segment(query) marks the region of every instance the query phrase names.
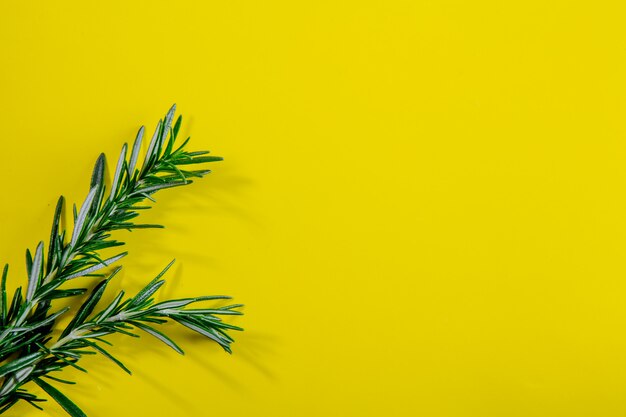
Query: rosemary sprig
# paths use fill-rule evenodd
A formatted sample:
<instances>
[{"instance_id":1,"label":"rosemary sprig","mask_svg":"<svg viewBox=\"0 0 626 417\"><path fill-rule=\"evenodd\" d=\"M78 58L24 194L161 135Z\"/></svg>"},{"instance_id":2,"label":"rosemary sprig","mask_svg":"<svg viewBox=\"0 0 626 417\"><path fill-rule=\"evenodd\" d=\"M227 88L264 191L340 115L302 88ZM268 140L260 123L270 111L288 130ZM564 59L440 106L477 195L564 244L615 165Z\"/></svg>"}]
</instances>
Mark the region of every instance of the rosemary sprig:
<instances>
[{"instance_id":1,"label":"rosemary sprig","mask_svg":"<svg viewBox=\"0 0 626 417\"><path fill-rule=\"evenodd\" d=\"M153 296L164 283L163 276L173 261L155 278L133 297L126 297L123 290L104 308L99 308L99 302L108 284L121 267L117 267L107 276L99 273L128 254L124 251L103 260L99 254L104 249L122 246L123 242L113 239L111 233L119 229L161 228L161 225L134 223L140 210L149 209L144 200L156 201L151 196L159 190L186 185L210 172L205 169L193 169L193 165L222 160L205 151L189 152L185 150L189 138L175 149L174 145L181 126L180 115L174 123L175 105L164 118L160 120L141 163L139 156L145 129L141 126L129 156L127 144L123 145L108 194L104 182L105 155L100 155L93 170L89 192L79 210L73 206L74 223L71 235L59 226L65 198L60 197L55 210L47 253L44 258L44 245L41 241L34 252L26 251L28 279L25 294L19 286L9 303L6 290L8 264L4 267L0 283L0 415L21 400L41 409L38 403L45 401L22 387L31 381L37 384L73 417L86 415L75 404L45 379L61 383L74 383L52 375L68 366L84 371L77 363L83 355L101 353L130 374L129 369L102 346L111 344L104 337L115 333L138 337L137 330L150 334L181 354L182 350L172 339L154 327L172 320L214 341L229 353L233 340L226 331L242 329L223 322L219 316L240 314L238 304L215 308L187 308L198 302L230 298L225 296L207 296L155 302ZM71 288L64 284L83 276L101 278L56 339L52 337L58 318L70 311L71 307L55 310L53 302L59 299L81 297L88 291L84 288Z\"/></svg>"}]
</instances>

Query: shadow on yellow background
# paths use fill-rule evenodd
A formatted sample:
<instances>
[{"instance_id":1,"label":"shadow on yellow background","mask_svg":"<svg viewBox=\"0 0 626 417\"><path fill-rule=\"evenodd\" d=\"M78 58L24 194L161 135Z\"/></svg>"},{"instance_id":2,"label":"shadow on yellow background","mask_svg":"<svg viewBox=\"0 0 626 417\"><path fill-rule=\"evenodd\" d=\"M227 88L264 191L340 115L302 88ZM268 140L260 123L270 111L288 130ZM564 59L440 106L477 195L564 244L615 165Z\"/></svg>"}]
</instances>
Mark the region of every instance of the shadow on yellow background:
<instances>
[{"instance_id":1,"label":"shadow on yellow background","mask_svg":"<svg viewBox=\"0 0 626 417\"><path fill-rule=\"evenodd\" d=\"M75 202L84 198L92 165L100 151L106 151L111 166L123 142L131 142L140 124L152 127L174 101L184 117L183 135L192 134L191 149L209 149L225 158L212 175L191 186L159 194L157 206L142 218L168 228L124 234L130 254L112 288L138 289L173 258L178 258L162 297L225 293L246 304L232 356L182 330L171 329L188 355L181 357L151 339L115 340L114 350L135 373L131 378L103 358L88 359L89 375L66 372L80 384L65 390L91 417L120 416L546 416L623 416L626 412L626 242L626 48L625 9L617 2L559 2L419 1L371 2L52 2L6 2L0 5L1 236L0 259L12 264L11 286L24 279L23 251L47 236L54 203L60 193ZM23 404L8 414L25 417L42 415ZM64 413L51 401L45 411L54 417Z\"/></svg>"}]
</instances>

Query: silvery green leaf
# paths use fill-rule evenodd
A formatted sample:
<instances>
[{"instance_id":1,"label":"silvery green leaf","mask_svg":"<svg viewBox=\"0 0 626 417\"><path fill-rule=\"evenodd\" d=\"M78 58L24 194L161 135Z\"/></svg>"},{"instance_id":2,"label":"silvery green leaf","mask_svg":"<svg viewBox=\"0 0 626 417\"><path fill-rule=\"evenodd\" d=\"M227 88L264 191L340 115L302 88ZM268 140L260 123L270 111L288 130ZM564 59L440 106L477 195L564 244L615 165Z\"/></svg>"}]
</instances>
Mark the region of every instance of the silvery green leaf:
<instances>
[{"instance_id":1,"label":"silvery green leaf","mask_svg":"<svg viewBox=\"0 0 626 417\"><path fill-rule=\"evenodd\" d=\"M129 178L133 176L137 161L141 146L143 136L145 129L143 125L139 130L136 137L129 162L128 168L128 172Z\"/></svg>"},{"instance_id":2,"label":"silvery green leaf","mask_svg":"<svg viewBox=\"0 0 626 417\"><path fill-rule=\"evenodd\" d=\"M165 119L165 127L164 131L166 135L168 133L171 126L175 112L177 107L174 103L168 112Z\"/></svg>"},{"instance_id":3,"label":"silvery green leaf","mask_svg":"<svg viewBox=\"0 0 626 417\"><path fill-rule=\"evenodd\" d=\"M196 314L204 314L225 315L242 315L243 313L239 311L235 310L223 309L193 309L191 310L185 310L183 311L187 314L193 315ZM242 305L237 305L240 306Z\"/></svg>"},{"instance_id":4,"label":"silvery green leaf","mask_svg":"<svg viewBox=\"0 0 626 417\"><path fill-rule=\"evenodd\" d=\"M90 190L88 195L82 205L79 213L77 214L72 236L71 242L71 246L74 247L77 242L80 235L82 231L88 212L91 207L94 198L98 190L96 186Z\"/></svg>"},{"instance_id":5,"label":"silvery green leaf","mask_svg":"<svg viewBox=\"0 0 626 417\"><path fill-rule=\"evenodd\" d=\"M99 263L95 265L93 265L88 268L79 271L66 277L66 279L71 279L80 277L89 274L93 273L99 270L109 266L128 254L128 252L124 252L110 258L106 259Z\"/></svg>"},{"instance_id":6,"label":"silvery green leaf","mask_svg":"<svg viewBox=\"0 0 626 417\"><path fill-rule=\"evenodd\" d=\"M186 298L188 299L184 299L168 301L156 304L152 307L152 309L159 310L163 311L164 310L179 308L187 305L192 303L197 300L191 298Z\"/></svg>"},{"instance_id":7,"label":"silvery green leaf","mask_svg":"<svg viewBox=\"0 0 626 417\"><path fill-rule=\"evenodd\" d=\"M52 322L57 318L66 312L71 308L66 306L65 308L49 316L43 320L31 326L23 327L15 327L9 330L11 332L32 331L39 328L44 326Z\"/></svg>"},{"instance_id":8,"label":"silvery green leaf","mask_svg":"<svg viewBox=\"0 0 626 417\"><path fill-rule=\"evenodd\" d=\"M116 169L113 180L111 186L110 196L109 199L114 200L116 196L117 189L119 186L122 174L122 169L126 158L127 148L127 144L125 143L122 148L117 164Z\"/></svg>"},{"instance_id":9,"label":"silvery green leaf","mask_svg":"<svg viewBox=\"0 0 626 417\"><path fill-rule=\"evenodd\" d=\"M163 122L164 121L160 120L159 121L152 138L149 145L148 149L146 153L145 159L143 164L143 168L145 169L152 158L155 151L161 130L163 126Z\"/></svg>"},{"instance_id":10,"label":"silvery green leaf","mask_svg":"<svg viewBox=\"0 0 626 417\"><path fill-rule=\"evenodd\" d=\"M132 306L138 305L147 299L163 285L165 281L159 281L162 276L169 270L176 260L174 258L159 274L138 293L133 299L130 304Z\"/></svg>"},{"instance_id":11,"label":"silvery green leaf","mask_svg":"<svg viewBox=\"0 0 626 417\"><path fill-rule=\"evenodd\" d=\"M30 354L6 363L0 367L0 376L3 376L11 372L27 367L35 362L41 358L45 354L42 352L35 352Z\"/></svg>"},{"instance_id":12,"label":"silvery green leaf","mask_svg":"<svg viewBox=\"0 0 626 417\"><path fill-rule=\"evenodd\" d=\"M195 302L202 301L224 299L231 299L231 296L215 295L213 296L206 296L180 299L176 300L171 300L159 303L152 306L151 309L156 309L160 310L169 309L179 308Z\"/></svg>"},{"instance_id":13,"label":"silvery green leaf","mask_svg":"<svg viewBox=\"0 0 626 417\"><path fill-rule=\"evenodd\" d=\"M166 281L153 280L150 284L147 285L144 289L140 291L130 304L133 306L138 306L152 296Z\"/></svg>"},{"instance_id":14,"label":"silvery green leaf","mask_svg":"<svg viewBox=\"0 0 626 417\"><path fill-rule=\"evenodd\" d=\"M164 126L162 130L161 136L158 141L157 153L160 154L161 149L164 142L170 130L176 109L176 104L173 104L165 117Z\"/></svg>"},{"instance_id":15,"label":"silvery green leaf","mask_svg":"<svg viewBox=\"0 0 626 417\"><path fill-rule=\"evenodd\" d=\"M141 189L141 193L149 193L157 191L163 189L176 187L184 185L187 185L191 183L191 181L186 181L188 182L178 182L162 184L151 186Z\"/></svg>"}]
</instances>

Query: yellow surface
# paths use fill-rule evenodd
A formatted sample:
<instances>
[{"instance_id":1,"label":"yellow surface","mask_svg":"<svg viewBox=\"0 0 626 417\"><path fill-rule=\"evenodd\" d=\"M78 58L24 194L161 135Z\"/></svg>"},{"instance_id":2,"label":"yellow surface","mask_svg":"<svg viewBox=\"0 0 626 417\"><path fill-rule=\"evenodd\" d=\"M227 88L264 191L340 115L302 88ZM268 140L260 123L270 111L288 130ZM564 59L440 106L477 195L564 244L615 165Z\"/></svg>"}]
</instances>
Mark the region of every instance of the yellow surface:
<instances>
[{"instance_id":1,"label":"yellow surface","mask_svg":"<svg viewBox=\"0 0 626 417\"><path fill-rule=\"evenodd\" d=\"M524 1L216 2L3 2L0 6L1 231L0 257L12 264L12 287L24 278L23 251L47 236L55 198L62 192L72 201L84 198L92 165L100 151L107 151L111 168L124 141L131 141L140 123L152 127L174 101L186 119L182 133L192 135L192 149L207 148L226 158L210 177L188 188L160 193L157 206L143 220L164 222L167 230L120 233L131 253L115 286L136 289L174 257L178 260L163 297L226 292L247 305L232 357L184 332L175 332L188 355L181 357L151 339L116 341L116 353L136 372L130 378L103 358L89 359L90 376L68 371L81 384L65 391L91 416L622 416L626 414L626 139L626 12L620 2ZM8 414L27 417L42 415L24 404ZM45 409L52 416L64 415L50 402Z\"/></svg>"}]
</instances>

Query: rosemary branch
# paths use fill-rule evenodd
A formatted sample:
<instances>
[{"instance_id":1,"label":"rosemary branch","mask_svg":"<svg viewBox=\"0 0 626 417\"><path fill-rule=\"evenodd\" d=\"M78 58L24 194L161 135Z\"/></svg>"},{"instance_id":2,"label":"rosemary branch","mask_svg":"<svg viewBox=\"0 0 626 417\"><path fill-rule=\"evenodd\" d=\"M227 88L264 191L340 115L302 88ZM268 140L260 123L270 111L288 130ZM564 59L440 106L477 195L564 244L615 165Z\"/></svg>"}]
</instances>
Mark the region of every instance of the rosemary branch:
<instances>
[{"instance_id":1,"label":"rosemary branch","mask_svg":"<svg viewBox=\"0 0 626 417\"><path fill-rule=\"evenodd\" d=\"M233 340L226 331L242 329L223 322L219 315L240 315L239 304L215 308L186 308L196 302L230 298L225 296L206 296L164 301L155 304L153 296L165 282L162 277L171 266L173 261L135 296L125 298L125 291L120 291L110 304L94 313L109 281L115 276L121 267L104 277L100 272L128 254L124 251L103 260L98 253L105 249L122 246L123 242L113 239L111 233L120 229L162 228L157 224L139 224L132 222L140 211L151 207L142 204L159 190L186 185L210 172L205 169L188 169L189 165L218 161L223 158L208 155L207 151L189 152L185 150L189 137L174 150L174 146L182 121L180 115L174 123L175 105L159 122L140 166L139 156L145 129L141 126L129 156L127 143L123 145L108 193L104 184L105 155L101 154L94 167L89 192L79 210L73 206L74 225L71 234L59 227L65 199L60 196L55 210L46 260L43 241L39 243L34 253L26 251L28 279L25 295L19 286L9 304L6 291L8 264L4 268L0 284L0 414L22 400L40 409L37 403L45 401L22 387L32 381L38 385L73 417L86 415L79 407L43 378L62 383L73 383L50 374L69 366L86 371L76 363L83 355L101 353L129 373L128 368L101 345L111 345L104 337L114 333L138 337L134 331L138 329L155 337L179 353L184 352L173 340L153 326L172 320L216 342L229 353ZM52 336L58 318L71 310L69 306L52 313L54 300L84 296L86 288L68 288L62 285L83 275L102 278L83 302L55 342Z\"/></svg>"}]
</instances>

